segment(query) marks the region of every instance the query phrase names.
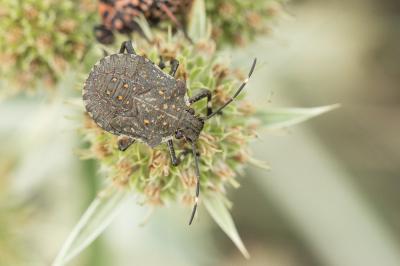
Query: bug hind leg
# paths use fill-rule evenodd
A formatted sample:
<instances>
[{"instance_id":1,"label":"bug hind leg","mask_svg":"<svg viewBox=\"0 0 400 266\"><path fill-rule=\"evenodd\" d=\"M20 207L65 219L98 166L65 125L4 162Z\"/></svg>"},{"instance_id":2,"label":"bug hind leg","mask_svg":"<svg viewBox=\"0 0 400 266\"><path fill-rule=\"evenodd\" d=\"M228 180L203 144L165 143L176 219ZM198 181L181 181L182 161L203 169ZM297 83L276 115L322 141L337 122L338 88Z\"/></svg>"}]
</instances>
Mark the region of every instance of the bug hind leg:
<instances>
[{"instance_id":1,"label":"bug hind leg","mask_svg":"<svg viewBox=\"0 0 400 266\"><path fill-rule=\"evenodd\" d=\"M186 149L181 152L177 155L176 154L173 142L172 140L168 140L167 144L168 146L169 151L172 165L174 166L178 166L181 162L187 155L191 153L191 151L190 149Z\"/></svg>"},{"instance_id":2,"label":"bug hind leg","mask_svg":"<svg viewBox=\"0 0 400 266\"><path fill-rule=\"evenodd\" d=\"M119 53L124 53L125 51L126 50L128 54L136 54L135 50L134 49L131 41L129 40L127 41L122 42L121 47L119 51Z\"/></svg>"}]
</instances>

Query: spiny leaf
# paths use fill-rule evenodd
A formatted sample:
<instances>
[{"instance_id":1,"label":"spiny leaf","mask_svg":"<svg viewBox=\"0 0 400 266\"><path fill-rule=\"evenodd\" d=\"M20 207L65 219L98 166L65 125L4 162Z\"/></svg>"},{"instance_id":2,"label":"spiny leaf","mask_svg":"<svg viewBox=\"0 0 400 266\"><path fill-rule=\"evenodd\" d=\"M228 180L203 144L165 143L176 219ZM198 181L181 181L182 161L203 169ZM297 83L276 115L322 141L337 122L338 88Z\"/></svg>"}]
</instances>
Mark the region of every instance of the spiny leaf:
<instances>
[{"instance_id":1,"label":"spiny leaf","mask_svg":"<svg viewBox=\"0 0 400 266\"><path fill-rule=\"evenodd\" d=\"M60 266L64 265L79 254L99 236L113 220L116 216L120 208L129 197L129 191L118 189L114 187L110 187L106 192L106 195L99 195L90 205L77 224L68 237L52 265L55 266Z\"/></svg>"},{"instance_id":2,"label":"spiny leaf","mask_svg":"<svg viewBox=\"0 0 400 266\"><path fill-rule=\"evenodd\" d=\"M209 193L202 198L203 202L207 210L213 219L228 236L234 243L241 252L246 259L251 258L239 235L232 218L225 204L224 205L224 200L220 194L215 193L211 194Z\"/></svg>"},{"instance_id":3,"label":"spiny leaf","mask_svg":"<svg viewBox=\"0 0 400 266\"><path fill-rule=\"evenodd\" d=\"M257 112L256 115L262 122L263 127L269 129L279 129L284 128L298 124L312 118L340 107L340 105L338 104L331 105L311 108L279 108L269 109Z\"/></svg>"}]
</instances>

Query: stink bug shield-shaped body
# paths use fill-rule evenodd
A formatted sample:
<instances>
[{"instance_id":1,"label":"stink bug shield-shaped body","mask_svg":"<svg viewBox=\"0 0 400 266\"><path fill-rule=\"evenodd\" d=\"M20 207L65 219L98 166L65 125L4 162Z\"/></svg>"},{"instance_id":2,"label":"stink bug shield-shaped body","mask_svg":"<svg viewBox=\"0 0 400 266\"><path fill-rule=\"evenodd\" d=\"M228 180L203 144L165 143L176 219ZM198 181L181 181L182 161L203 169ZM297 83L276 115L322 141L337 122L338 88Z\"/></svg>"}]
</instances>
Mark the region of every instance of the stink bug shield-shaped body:
<instances>
[{"instance_id":1,"label":"stink bug shield-shaped body","mask_svg":"<svg viewBox=\"0 0 400 266\"><path fill-rule=\"evenodd\" d=\"M218 113L236 98L247 83L248 78L242 84L231 99L213 112L211 106L211 92L207 89L201 89L198 94L188 97L185 82L174 77L179 64L177 60L171 60L171 70L168 75L161 69L164 64L160 62L160 67L144 57L136 54L130 41L122 43L120 53L107 56L100 60L92 69L85 83L82 94L85 107L89 115L102 129L119 136L118 145L120 150L125 150L137 140L147 143L152 148L164 143L168 144L172 165L177 166L189 151L184 151L177 156L174 149L173 138L183 138L190 143L192 152L195 159L195 171L197 180L196 189L196 200L189 223L190 225L196 212L200 186L199 155L196 148L196 143L206 121ZM207 116L197 115L189 105L207 97ZM255 67L256 61L255 59L248 76L250 77Z\"/></svg>"}]
</instances>

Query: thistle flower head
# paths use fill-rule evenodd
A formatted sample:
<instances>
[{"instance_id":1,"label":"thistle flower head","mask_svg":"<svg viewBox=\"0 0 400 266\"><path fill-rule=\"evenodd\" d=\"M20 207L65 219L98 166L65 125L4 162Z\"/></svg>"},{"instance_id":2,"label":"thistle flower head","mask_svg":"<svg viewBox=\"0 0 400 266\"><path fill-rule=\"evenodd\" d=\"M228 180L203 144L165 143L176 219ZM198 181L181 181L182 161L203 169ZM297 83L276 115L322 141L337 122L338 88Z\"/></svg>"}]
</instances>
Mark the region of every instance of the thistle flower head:
<instances>
[{"instance_id":1,"label":"thistle flower head","mask_svg":"<svg viewBox=\"0 0 400 266\"><path fill-rule=\"evenodd\" d=\"M122 189L128 189L140 196L142 202L155 205L163 205L171 201L180 201L186 204L193 204L196 181L194 166L194 158L190 152L177 168L172 165L168 149L166 144L162 144L153 149L146 144L136 142L124 152L120 151L117 146L117 137L100 129L92 121L90 117L85 116L85 128L83 133L91 146L84 152L87 156L98 160L113 184ZM249 155L247 146L255 137L252 119L254 109L249 102L242 101L246 93L242 93L236 101L226 107L221 115L217 115L206 122L197 142L197 147L200 154L200 181L202 194L213 190L223 194L227 185L237 186L236 176L246 162ZM212 104L215 109L230 99L241 84L234 69L216 54L213 43L207 45L203 43L194 46L186 45L187 40L179 36L169 37L160 33L154 42L148 43L137 39L136 46L136 52L157 63L161 57L167 60L175 58L179 60L180 66L177 72L177 78L185 80L189 96L193 95L199 88L208 88L213 93ZM174 139L177 154L187 149L191 149L190 145L183 140ZM206 109L206 100L193 104L195 112L204 116ZM169 72L169 63L164 71ZM249 58L249 68L252 62Z\"/></svg>"}]
</instances>

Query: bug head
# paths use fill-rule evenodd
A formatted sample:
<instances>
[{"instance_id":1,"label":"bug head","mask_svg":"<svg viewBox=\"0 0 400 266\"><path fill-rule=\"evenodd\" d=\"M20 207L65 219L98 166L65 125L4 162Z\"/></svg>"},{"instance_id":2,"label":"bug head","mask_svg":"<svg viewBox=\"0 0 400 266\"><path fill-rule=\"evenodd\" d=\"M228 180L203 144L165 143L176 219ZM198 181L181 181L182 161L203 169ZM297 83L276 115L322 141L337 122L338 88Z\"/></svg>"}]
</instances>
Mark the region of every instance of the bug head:
<instances>
[{"instance_id":1,"label":"bug head","mask_svg":"<svg viewBox=\"0 0 400 266\"><path fill-rule=\"evenodd\" d=\"M203 128L204 124L204 120L195 114L195 110L191 108L187 108L185 111L184 118L181 120L182 122L179 126L175 133L175 138L180 139L184 138L186 140L190 142L196 142Z\"/></svg>"}]
</instances>

